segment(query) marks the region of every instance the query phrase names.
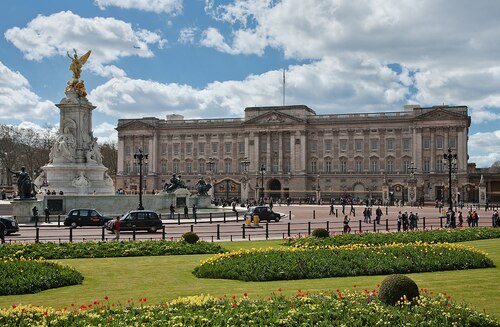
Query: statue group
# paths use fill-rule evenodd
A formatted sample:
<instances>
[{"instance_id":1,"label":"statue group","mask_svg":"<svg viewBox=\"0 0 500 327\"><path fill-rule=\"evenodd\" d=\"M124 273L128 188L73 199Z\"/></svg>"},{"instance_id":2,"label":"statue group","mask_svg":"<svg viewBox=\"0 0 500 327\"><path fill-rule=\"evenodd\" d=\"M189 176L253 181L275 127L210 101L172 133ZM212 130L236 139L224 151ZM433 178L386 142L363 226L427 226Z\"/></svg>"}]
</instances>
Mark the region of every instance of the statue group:
<instances>
[{"instance_id":1,"label":"statue group","mask_svg":"<svg viewBox=\"0 0 500 327\"><path fill-rule=\"evenodd\" d=\"M173 192L178 189L184 188L185 189L186 187L185 183L181 180L181 176L180 175L178 176L175 174L173 174L170 180L170 183L165 183L163 190L169 193Z\"/></svg>"},{"instance_id":2,"label":"statue group","mask_svg":"<svg viewBox=\"0 0 500 327\"><path fill-rule=\"evenodd\" d=\"M14 171L9 170L17 179L18 192L18 197L21 199L29 199L33 198L36 193L35 186L32 181L31 177L29 175L25 170L25 167L21 167L21 170L16 172Z\"/></svg>"},{"instance_id":3,"label":"statue group","mask_svg":"<svg viewBox=\"0 0 500 327\"><path fill-rule=\"evenodd\" d=\"M202 176L201 175L198 181L195 186L196 186L197 190L199 195L208 195L208 191L212 188L211 184L206 182Z\"/></svg>"}]
</instances>

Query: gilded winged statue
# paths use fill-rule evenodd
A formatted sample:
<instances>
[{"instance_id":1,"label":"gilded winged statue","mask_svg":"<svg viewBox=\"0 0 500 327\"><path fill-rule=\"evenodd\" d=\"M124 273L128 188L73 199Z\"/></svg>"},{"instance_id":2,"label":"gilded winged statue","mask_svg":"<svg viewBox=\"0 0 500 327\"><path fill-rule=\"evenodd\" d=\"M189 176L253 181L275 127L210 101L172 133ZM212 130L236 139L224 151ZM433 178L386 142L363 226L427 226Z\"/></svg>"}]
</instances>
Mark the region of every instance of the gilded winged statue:
<instances>
[{"instance_id":1,"label":"gilded winged statue","mask_svg":"<svg viewBox=\"0 0 500 327\"><path fill-rule=\"evenodd\" d=\"M73 58L67 51L67 55L71 60L72 61L69 68L73 73L73 80L79 80L81 73L82 67L86 62L91 54L91 50L90 50L82 56L78 57L76 50L74 48L74 53Z\"/></svg>"}]
</instances>

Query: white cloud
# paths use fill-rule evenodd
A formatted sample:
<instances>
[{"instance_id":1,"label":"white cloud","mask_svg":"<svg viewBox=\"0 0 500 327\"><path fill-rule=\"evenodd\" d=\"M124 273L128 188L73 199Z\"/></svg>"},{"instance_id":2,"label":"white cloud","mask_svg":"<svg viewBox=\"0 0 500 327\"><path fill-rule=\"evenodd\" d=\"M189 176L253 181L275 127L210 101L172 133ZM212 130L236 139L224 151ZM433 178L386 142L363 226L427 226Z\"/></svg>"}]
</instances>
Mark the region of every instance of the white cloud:
<instances>
[{"instance_id":1,"label":"white cloud","mask_svg":"<svg viewBox=\"0 0 500 327\"><path fill-rule=\"evenodd\" d=\"M179 14L182 12L182 8L183 0L94 0L95 4L99 6L100 9L104 9L111 6L127 9L134 9L158 13L165 13L173 15Z\"/></svg>"},{"instance_id":2,"label":"white cloud","mask_svg":"<svg viewBox=\"0 0 500 327\"><path fill-rule=\"evenodd\" d=\"M180 30L178 41L183 44L191 44L195 42L195 35L198 29L195 27L187 27Z\"/></svg>"},{"instance_id":3,"label":"white cloud","mask_svg":"<svg viewBox=\"0 0 500 327\"><path fill-rule=\"evenodd\" d=\"M469 149L476 154L470 156L469 162L473 162L476 163L477 167L488 167L495 162L500 160L500 130L495 130L497 131L482 133L482 132L470 135L469 140Z\"/></svg>"},{"instance_id":4,"label":"white cloud","mask_svg":"<svg viewBox=\"0 0 500 327\"><path fill-rule=\"evenodd\" d=\"M167 42L159 34L144 29L134 30L130 24L113 18L104 18L100 17L90 18L83 18L69 11L65 11L46 16L40 15L28 23L25 28L14 27L7 30L4 34L7 40L14 44L23 53L25 58L29 60L37 60L58 55L66 56L67 52L76 49L80 55L92 48L92 54L89 60L88 67L95 73L104 76L124 76L125 72L115 66L106 66L110 63L124 57L134 56L145 57L152 57L153 53L148 47L155 44L161 48Z\"/></svg>"},{"instance_id":5,"label":"white cloud","mask_svg":"<svg viewBox=\"0 0 500 327\"><path fill-rule=\"evenodd\" d=\"M28 117L34 119L45 119L48 115L52 115L57 112L57 109L52 102L42 99L30 90L30 85L24 76L18 72L12 71L1 62L0 63L0 117L7 118L13 118L19 120L23 120Z\"/></svg>"}]
</instances>

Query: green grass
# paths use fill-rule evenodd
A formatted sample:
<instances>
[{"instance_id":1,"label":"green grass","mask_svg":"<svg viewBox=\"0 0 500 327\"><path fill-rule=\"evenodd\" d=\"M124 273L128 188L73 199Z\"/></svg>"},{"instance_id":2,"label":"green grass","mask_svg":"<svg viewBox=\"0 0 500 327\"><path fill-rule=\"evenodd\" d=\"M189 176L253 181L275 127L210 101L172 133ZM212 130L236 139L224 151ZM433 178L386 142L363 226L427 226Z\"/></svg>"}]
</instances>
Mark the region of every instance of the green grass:
<instances>
[{"instance_id":1,"label":"green grass","mask_svg":"<svg viewBox=\"0 0 500 327\"><path fill-rule=\"evenodd\" d=\"M69 307L72 302L76 305L88 304L108 296L111 303L126 303L128 299L133 299L136 304L139 298L147 297L147 303L155 304L178 297L204 293L216 296L240 296L247 291L249 297L267 297L280 288L287 294L295 294L298 288L305 292L319 292L323 290L352 289L355 283L357 289L373 289L383 280L384 276L351 277L307 280L264 282L248 282L228 280L197 279L191 272L200 261L211 255L188 255L182 256L82 259L60 260L81 272L86 277L82 285L73 286L49 290L34 294L0 297L0 307L6 307L18 303L48 306L58 308ZM412 274L407 275L415 280L418 286L436 292L445 292L458 302L465 302L477 310L484 310L500 319L500 308L498 304L500 297L500 285L498 281L500 274L500 239L491 239L464 243L489 253L490 258L496 263L496 268ZM280 241L229 242L221 244L228 249L267 247L280 247Z\"/></svg>"}]
</instances>

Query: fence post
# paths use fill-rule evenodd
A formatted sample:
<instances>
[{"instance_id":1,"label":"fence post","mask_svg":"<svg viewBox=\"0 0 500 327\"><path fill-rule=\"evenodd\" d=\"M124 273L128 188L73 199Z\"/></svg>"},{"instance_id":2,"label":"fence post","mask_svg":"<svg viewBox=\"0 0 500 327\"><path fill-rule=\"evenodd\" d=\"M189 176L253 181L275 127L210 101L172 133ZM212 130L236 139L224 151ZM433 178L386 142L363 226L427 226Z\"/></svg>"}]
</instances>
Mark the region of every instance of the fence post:
<instances>
[{"instance_id":1,"label":"fence post","mask_svg":"<svg viewBox=\"0 0 500 327\"><path fill-rule=\"evenodd\" d=\"M291 220L291 211L289 211L289 220Z\"/></svg>"},{"instance_id":2,"label":"fence post","mask_svg":"<svg viewBox=\"0 0 500 327\"><path fill-rule=\"evenodd\" d=\"M291 235L291 224L292 223L288 222L288 229L287 227L288 231L288 237L292 236Z\"/></svg>"},{"instance_id":3,"label":"fence post","mask_svg":"<svg viewBox=\"0 0 500 327\"><path fill-rule=\"evenodd\" d=\"M329 231L329 221L327 221L326 224L326 229L328 233Z\"/></svg>"},{"instance_id":4,"label":"fence post","mask_svg":"<svg viewBox=\"0 0 500 327\"><path fill-rule=\"evenodd\" d=\"M178 225L180 225L180 214L179 212L177 217L178 217L177 221L178 219Z\"/></svg>"},{"instance_id":5,"label":"fence post","mask_svg":"<svg viewBox=\"0 0 500 327\"><path fill-rule=\"evenodd\" d=\"M244 222L242 225L242 238L245 239L246 237L245 232L245 227L246 229L245 224Z\"/></svg>"},{"instance_id":6,"label":"fence post","mask_svg":"<svg viewBox=\"0 0 500 327\"><path fill-rule=\"evenodd\" d=\"M137 240L136 239L136 226L135 225L132 226L133 228L132 232L133 230L133 241Z\"/></svg>"},{"instance_id":7,"label":"fence post","mask_svg":"<svg viewBox=\"0 0 500 327\"><path fill-rule=\"evenodd\" d=\"M220 240L220 224L217 224L217 240Z\"/></svg>"},{"instance_id":8,"label":"fence post","mask_svg":"<svg viewBox=\"0 0 500 327\"><path fill-rule=\"evenodd\" d=\"M362 222L363 221L359 220L359 233L363 232L362 231Z\"/></svg>"},{"instance_id":9,"label":"fence post","mask_svg":"<svg viewBox=\"0 0 500 327\"><path fill-rule=\"evenodd\" d=\"M373 232L376 232L376 222L374 219L373 224Z\"/></svg>"},{"instance_id":10,"label":"fence post","mask_svg":"<svg viewBox=\"0 0 500 327\"><path fill-rule=\"evenodd\" d=\"M443 228L443 218L444 217L440 216L440 228Z\"/></svg>"},{"instance_id":11,"label":"fence post","mask_svg":"<svg viewBox=\"0 0 500 327\"><path fill-rule=\"evenodd\" d=\"M166 236L165 225L163 225L162 228L162 239L165 240Z\"/></svg>"},{"instance_id":12,"label":"fence post","mask_svg":"<svg viewBox=\"0 0 500 327\"><path fill-rule=\"evenodd\" d=\"M390 220L386 219L386 231L389 232L389 221Z\"/></svg>"},{"instance_id":13,"label":"fence post","mask_svg":"<svg viewBox=\"0 0 500 327\"><path fill-rule=\"evenodd\" d=\"M313 210L313 219L317 218L315 216L315 210Z\"/></svg>"},{"instance_id":14,"label":"fence post","mask_svg":"<svg viewBox=\"0 0 500 327\"><path fill-rule=\"evenodd\" d=\"M70 232L69 237L69 242L72 242L73 240L73 229L71 226L69 229L69 234Z\"/></svg>"},{"instance_id":15,"label":"fence post","mask_svg":"<svg viewBox=\"0 0 500 327\"><path fill-rule=\"evenodd\" d=\"M335 209L335 215L338 219L338 209Z\"/></svg>"},{"instance_id":16,"label":"fence post","mask_svg":"<svg viewBox=\"0 0 500 327\"><path fill-rule=\"evenodd\" d=\"M39 243L39 227L36 228L35 243Z\"/></svg>"},{"instance_id":17,"label":"fence post","mask_svg":"<svg viewBox=\"0 0 500 327\"><path fill-rule=\"evenodd\" d=\"M386 215L388 215L388 206L386 206L385 210L386 208Z\"/></svg>"},{"instance_id":18,"label":"fence post","mask_svg":"<svg viewBox=\"0 0 500 327\"><path fill-rule=\"evenodd\" d=\"M193 232L194 232L194 227L192 223L190 226L190 231Z\"/></svg>"},{"instance_id":19,"label":"fence post","mask_svg":"<svg viewBox=\"0 0 500 327\"><path fill-rule=\"evenodd\" d=\"M269 224L270 223L266 222L266 226L265 233L266 240L268 240L269 236Z\"/></svg>"},{"instance_id":20,"label":"fence post","mask_svg":"<svg viewBox=\"0 0 500 327\"><path fill-rule=\"evenodd\" d=\"M61 218L59 213L58 218L58 227L60 227L60 221L61 223L60 218Z\"/></svg>"},{"instance_id":21,"label":"fence post","mask_svg":"<svg viewBox=\"0 0 500 327\"><path fill-rule=\"evenodd\" d=\"M212 224L212 212L210 212L209 215L210 224Z\"/></svg>"},{"instance_id":22,"label":"fence post","mask_svg":"<svg viewBox=\"0 0 500 327\"><path fill-rule=\"evenodd\" d=\"M238 224L239 220L239 214L237 210L236 212L236 221Z\"/></svg>"},{"instance_id":23,"label":"fence post","mask_svg":"<svg viewBox=\"0 0 500 327\"><path fill-rule=\"evenodd\" d=\"M426 227L426 220L425 216L421 219L423 219L423 229L427 228Z\"/></svg>"},{"instance_id":24,"label":"fence post","mask_svg":"<svg viewBox=\"0 0 500 327\"><path fill-rule=\"evenodd\" d=\"M105 241L105 226L102 226L102 241Z\"/></svg>"},{"instance_id":25,"label":"fence post","mask_svg":"<svg viewBox=\"0 0 500 327\"><path fill-rule=\"evenodd\" d=\"M193 219L194 217L194 223L197 224L197 215L194 215Z\"/></svg>"},{"instance_id":26,"label":"fence post","mask_svg":"<svg viewBox=\"0 0 500 327\"><path fill-rule=\"evenodd\" d=\"M308 235L311 235L311 223L309 220L308 225Z\"/></svg>"},{"instance_id":27,"label":"fence post","mask_svg":"<svg viewBox=\"0 0 500 327\"><path fill-rule=\"evenodd\" d=\"M223 212L223 222L226 223L226 212Z\"/></svg>"}]
</instances>

